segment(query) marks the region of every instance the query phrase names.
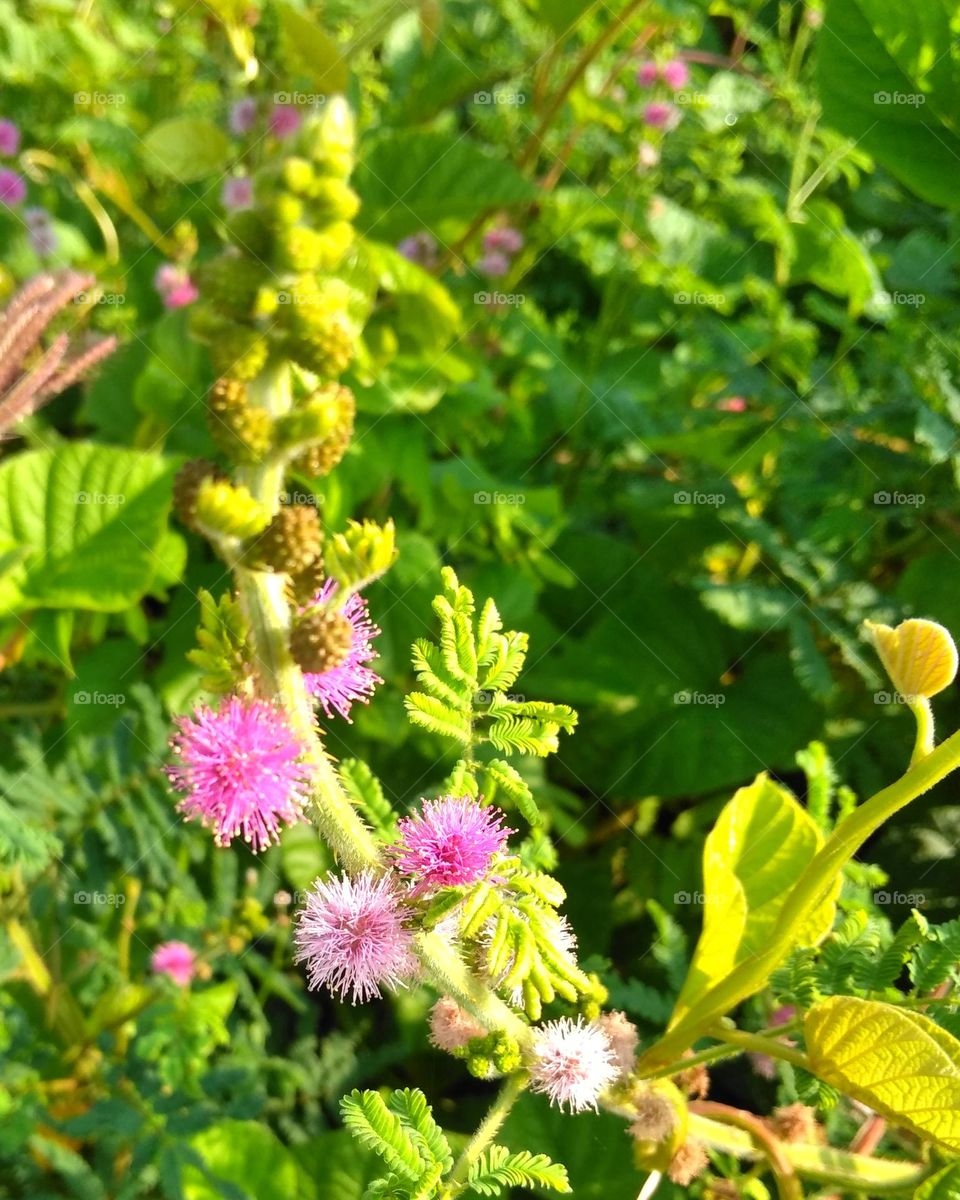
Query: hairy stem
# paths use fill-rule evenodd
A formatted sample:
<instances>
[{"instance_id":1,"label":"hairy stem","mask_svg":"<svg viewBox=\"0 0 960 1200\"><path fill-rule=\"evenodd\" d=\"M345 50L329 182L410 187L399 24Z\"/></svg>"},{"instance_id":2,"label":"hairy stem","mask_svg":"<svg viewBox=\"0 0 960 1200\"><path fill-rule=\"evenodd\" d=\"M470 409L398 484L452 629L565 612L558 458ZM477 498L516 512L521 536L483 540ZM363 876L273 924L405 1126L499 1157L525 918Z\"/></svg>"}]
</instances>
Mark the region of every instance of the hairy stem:
<instances>
[{"instance_id":1,"label":"hairy stem","mask_svg":"<svg viewBox=\"0 0 960 1200\"><path fill-rule=\"evenodd\" d=\"M444 1197L452 1197L459 1192L472 1166L497 1135L516 1101L529 1083L528 1075L520 1071L506 1080L498 1096L475 1133L462 1152L448 1178Z\"/></svg>"}]
</instances>

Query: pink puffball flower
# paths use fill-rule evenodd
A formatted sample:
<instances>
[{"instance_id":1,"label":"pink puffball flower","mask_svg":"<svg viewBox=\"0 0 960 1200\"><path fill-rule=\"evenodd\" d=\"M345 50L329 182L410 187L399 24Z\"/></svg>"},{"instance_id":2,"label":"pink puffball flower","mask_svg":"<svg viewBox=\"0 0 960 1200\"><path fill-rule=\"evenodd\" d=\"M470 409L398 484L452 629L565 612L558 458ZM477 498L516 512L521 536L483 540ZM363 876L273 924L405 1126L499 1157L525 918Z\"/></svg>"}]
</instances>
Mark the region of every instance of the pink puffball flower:
<instances>
[{"instance_id":1,"label":"pink puffball flower","mask_svg":"<svg viewBox=\"0 0 960 1200\"><path fill-rule=\"evenodd\" d=\"M531 1091L546 1094L552 1104L561 1108L567 1105L571 1112L581 1112L591 1108L596 1110L599 1097L617 1078L619 1073L609 1038L597 1024L585 1024L581 1016L576 1021L566 1018L550 1021L535 1029L533 1041L533 1060L530 1065Z\"/></svg>"},{"instance_id":2,"label":"pink puffball flower","mask_svg":"<svg viewBox=\"0 0 960 1200\"><path fill-rule=\"evenodd\" d=\"M20 174L9 168L0 168L0 203L9 207L15 207L23 202L27 194L26 182Z\"/></svg>"},{"instance_id":3,"label":"pink puffball flower","mask_svg":"<svg viewBox=\"0 0 960 1200\"><path fill-rule=\"evenodd\" d=\"M162 298L165 306L169 311L188 306L196 301L199 296L199 291L193 281L187 278L164 294Z\"/></svg>"},{"instance_id":4,"label":"pink puffball flower","mask_svg":"<svg viewBox=\"0 0 960 1200\"><path fill-rule=\"evenodd\" d=\"M394 863L402 874L410 876L416 881L415 892L469 884L483 878L496 854L502 851L512 830L502 827L503 814L495 807L482 805L478 800L468 796L448 797L423 801L420 812L398 822L399 839L391 852Z\"/></svg>"},{"instance_id":5,"label":"pink puffball flower","mask_svg":"<svg viewBox=\"0 0 960 1200\"><path fill-rule=\"evenodd\" d=\"M680 115L672 104L662 101L653 101L646 105L643 111L643 122L653 128L669 130L675 127L679 120Z\"/></svg>"},{"instance_id":6,"label":"pink puffball flower","mask_svg":"<svg viewBox=\"0 0 960 1200\"><path fill-rule=\"evenodd\" d=\"M366 665L377 656L371 642L381 631L369 618L367 601L353 592L341 610L351 627L351 644L345 657L338 665L321 672L304 672L304 683L309 693L318 700L328 719L332 719L334 711L349 722L349 712L354 702L367 703L378 685L384 680ZM334 579L327 579L315 597L313 605L324 605L332 599L339 587Z\"/></svg>"},{"instance_id":7,"label":"pink puffball flower","mask_svg":"<svg viewBox=\"0 0 960 1200\"><path fill-rule=\"evenodd\" d=\"M154 973L167 975L180 987L187 987L192 979L195 971L196 957L194 950L186 943L179 941L169 941L158 946L151 957L151 967Z\"/></svg>"},{"instance_id":8,"label":"pink puffball flower","mask_svg":"<svg viewBox=\"0 0 960 1200\"><path fill-rule=\"evenodd\" d=\"M443 1051L452 1052L463 1048L474 1038L485 1036L488 1031L450 997L444 996L439 999L431 1010L429 1021L429 1040L433 1046Z\"/></svg>"},{"instance_id":9,"label":"pink puffball flower","mask_svg":"<svg viewBox=\"0 0 960 1200\"><path fill-rule=\"evenodd\" d=\"M250 132L256 123L257 113L257 104L253 98L246 97L235 101L231 107L228 122L230 130L236 135L241 136Z\"/></svg>"},{"instance_id":10,"label":"pink puffball flower","mask_svg":"<svg viewBox=\"0 0 960 1200\"><path fill-rule=\"evenodd\" d=\"M224 700L216 711L201 704L190 716L179 718L171 745L178 761L168 768L169 779L183 797L178 807L188 820L199 819L204 826L213 828L217 846L228 846L233 838L241 835L255 852L279 840L280 825L299 822L307 799L311 775L303 758L307 748L282 711L266 701L242 699L234 696Z\"/></svg>"},{"instance_id":11,"label":"pink puffball flower","mask_svg":"<svg viewBox=\"0 0 960 1200\"><path fill-rule=\"evenodd\" d=\"M717 410L725 412L740 413L746 411L747 407L747 402L743 397L737 396L729 396L721 399L717 401L715 406Z\"/></svg>"},{"instance_id":12,"label":"pink puffball flower","mask_svg":"<svg viewBox=\"0 0 960 1200\"><path fill-rule=\"evenodd\" d=\"M434 269L439 261L438 245L432 235L424 230L403 239L397 245L398 252L404 257L428 270Z\"/></svg>"},{"instance_id":13,"label":"pink puffball flower","mask_svg":"<svg viewBox=\"0 0 960 1200\"><path fill-rule=\"evenodd\" d=\"M416 963L412 953L412 935L404 924L404 916L393 879L387 875L379 877L368 871L354 877L344 875L317 882L308 894L305 906L298 915L295 936L297 948L296 961L306 963L309 988L314 989L324 986L344 1000L350 995L353 1004L381 997L381 986L400 987L415 973Z\"/></svg>"},{"instance_id":14,"label":"pink puffball flower","mask_svg":"<svg viewBox=\"0 0 960 1200\"><path fill-rule=\"evenodd\" d=\"M18 126L12 121L8 119L0 119L0 156L11 157L17 154L20 143L20 132Z\"/></svg>"},{"instance_id":15,"label":"pink puffball flower","mask_svg":"<svg viewBox=\"0 0 960 1200\"><path fill-rule=\"evenodd\" d=\"M283 104L276 104L272 110L269 120L268 127L271 134L281 140L291 137L299 130L302 120L301 115L294 106Z\"/></svg>"},{"instance_id":16,"label":"pink puffball flower","mask_svg":"<svg viewBox=\"0 0 960 1200\"><path fill-rule=\"evenodd\" d=\"M636 77L638 85L644 87L651 87L655 85L659 77L659 69L656 63L652 61L646 61L639 66Z\"/></svg>"},{"instance_id":17,"label":"pink puffball flower","mask_svg":"<svg viewBox=\"0 0 960 1200\"><path fill-rule=\"evenodd\" d=\"M253 180L248 176L238 176L225 179L220 197L224 208L231 211L238 211L250 208L253 203Z\"/></svg>"},{"instance_id":18,"label":"pink puffball flower","mask_svg":"<svg viewBox=\"0 0 960 1200\"><path fill-rule=\"evenodd\" d=\"M681 59L673 59L662 68L662 77L667 86L674 90L678 90L684 87L689 82L690 74L687 64Z\"/></svg>"},{"instance_id":19,"label":"pink puffball flower","mask_svg":"<svg viewBox=\"0 0 960 1200\"><path fill-rule=\"evenodd\" d=\"M485 252L501 252L508 255L516 254L521 250L524 244L524 239L520 231L508 226L491 229L486 232L483 239L483 247Z\"/></svg>"},{"instance_id":20,"label":"pink puffball flower","mask_svg":"<svg viewBox=\"0 0 960 1200\"><path fill-rule=\"evenodd\" d=\"M603 1014L598 1018L596 1023L608 1039L618 1073L618 1077L622 1078L630 1074L635 1066L639 1037L637 1029L621 1011L612 1011Z\"/></svg>"},{"instance_id":21,"label":"pink puffball flower","mask_svg":"<svg viewBox=\"0 0 960 1200\"><path fill-rule=\"evenodd\" d=\"M508 273L510 266L510 261L506 254L500 251L487 251L475 264L475 268L479 273L492 278L499 278L504 276Z\"/></svg>"}]
</instances>

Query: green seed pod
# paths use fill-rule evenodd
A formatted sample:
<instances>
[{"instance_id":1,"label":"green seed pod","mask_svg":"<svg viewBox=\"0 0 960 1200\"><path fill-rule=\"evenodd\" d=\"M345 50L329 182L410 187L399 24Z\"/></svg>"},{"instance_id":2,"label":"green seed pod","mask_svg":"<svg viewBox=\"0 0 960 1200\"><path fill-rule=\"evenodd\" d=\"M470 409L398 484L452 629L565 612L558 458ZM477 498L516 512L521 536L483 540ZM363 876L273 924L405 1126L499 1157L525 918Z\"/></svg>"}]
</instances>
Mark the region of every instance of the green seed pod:
<instances>
[{"instance_id":1,"label":"green seed pod","mask_svg":"<svg viewBox=\"0 0 960 1200\"><path fill-rule=\"evenodd\" d=\"M330 609L316 608L305 613L297 620L291 632L290 649L295 660L304 671L320 673L341 665L351 647L353 634L349 620L341 613Z\"/></svg>"},{"instance_id":2,"label":"green seed pod","mask_svg":"<svg viewBox=\"0 0 960 1200\"><path fill-rule=\"evenodd\" d=\"M266 364L269 354L269 346L266 338L256 330L236 323L225 323L217 336L210 344L210 351L215 367L221 375L228 375L240 380L249 381L255 378Z\"/></svg>"},{"instance_id":3,"label":"green seed pod","mask_svg":"<svg viewBox=\"0 0 960 1200\"><path fill-rule=\"evenodd\" d=\"M267 527L245 551L244 562L256 569L287 573L303 572L321 553L323 535L316 509L309 505L289 505L280 508Z\"/></svg>"},{"instance_id":4,"label":"green seed pod","mask_svg":"<svg viewBox=\"0 0 960 1200\"><path fill-rule=\"evenodd\" d=\"M323 325L297 335L289 336L284 340L283 345L290 357L299 365L324 379L336 378L348 367L354 355L354 338L346 324L340 317L332 317Z\"/></svg>"},{"instance_id":5,"label":"green seed pod","mask_svg":"<svg viewBox=\"0 0 960 1200\"><path fill-rule=\"evenodd\" d=\"M195 509L194 526L209 537L225 536L247 539L257 535L269 522L271 513L244 488L224 480L205 479L197 490Z\"/></svg>"},{"instance_id":6,"label":"green seed pod","mask_svg":"<svg viewBox=\"0 0 960 1200\"><path fill-rule=\"evenodd\" d=\"M304 413L309 412L315 405L334 403L333 423L326 436L297 459L296 466L306 474L315 477L329 474L343 458L353 436L355 412L355 397L350 389L337 384L329 384L316 391Z\"/></svg>"}]
</instances>

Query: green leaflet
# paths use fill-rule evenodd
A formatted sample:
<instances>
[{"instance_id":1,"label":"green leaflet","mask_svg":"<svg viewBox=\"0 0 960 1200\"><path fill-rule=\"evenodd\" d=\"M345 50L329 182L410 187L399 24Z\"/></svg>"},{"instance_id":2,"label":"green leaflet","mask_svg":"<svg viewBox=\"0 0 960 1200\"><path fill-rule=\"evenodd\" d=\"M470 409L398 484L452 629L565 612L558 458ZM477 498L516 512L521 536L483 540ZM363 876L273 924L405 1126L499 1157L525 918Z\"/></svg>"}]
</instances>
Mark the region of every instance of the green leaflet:
<instances>
[{"instance_id":1,"label":"green leaflet","mask_svg":"<svg viewBox=\"0 0 960 1200\"><path fill-rule=\"evenodd\" d=\"M808 1012L803 1028L812 1070L822 1079L894 1121L954 1153L960 1152L960 1043L924 1015L874 1001L838 996L821 1001Z\"/></svg>"},{"instance_id":2,"label":"green leaflet","mask_svg":"<svg viewBox=\"0 0 960 1200\"><path fill-rule=\"evenodd\" d=\"M532 1154L527 1151L512 1153L505 1147L495 1144L488 1148L472 1166L468 1176L468 1188L482 1195L499 1195L505 1190L513 1187L546 1188L562 1193L571 1193L571 1189L565 1167L552 1162L545 1154Z\"/></svg>"},{"instance_id":3,"label":"green leaflet","mask_svg":"<svg viewBox=\"0 0 960 1200\"><path fill-rule=\"evenodd\" d=\"M230 142L225 133L212 121L197 117L176 117L161 122L149 131L143 140L143 154L147 166L162 174L184 182L196 181L221 169L227 160L230 152Z\"/></svg>"},{"instance_id":4,"label":"green leaflet","mask_svg":"<svg viewBox=\"0 0 960 1200\"><path fill-rule=\"evenodd\" d=\"M671 1026L696 1008L698 999L742 962L767 948L790 887L797 881L822 844L822 836L811 818L786 789L773 782L764 772L750 785L740 789L723 809L704 847L703 929L671 1022ZM836 887L807 922L799 941L814 944L832 925Z\"/></svg>"},{"instance_id":5,"label":"green leaflet","mask_svg":"<svg viewBox=\"0 0 960 1200\"><path fill-rule=\"evenodd\" d=\"M914 1193L913 1200L960 1200L960 1164L955 1163L950 1165L925 1181Z\"/></svg>"},{"instance_id":6,"label":"green leaflet","mask_svg":"<svg viewBox=\"0 0 960 1200\"><path fill-rule=\"evenodd\" d=\"M355 1090L340 1102L345 1125L359 1142L376 1153L388 1167L389 1175L372 1186L372 1190L417 1198L433 1195L436 1185L453 1164L453 1156L446 1138L434 1119L429 1105L421 1090L409 1088L392 1092L386 1101L376 1092Z\"/></svg>"}]
</instances>

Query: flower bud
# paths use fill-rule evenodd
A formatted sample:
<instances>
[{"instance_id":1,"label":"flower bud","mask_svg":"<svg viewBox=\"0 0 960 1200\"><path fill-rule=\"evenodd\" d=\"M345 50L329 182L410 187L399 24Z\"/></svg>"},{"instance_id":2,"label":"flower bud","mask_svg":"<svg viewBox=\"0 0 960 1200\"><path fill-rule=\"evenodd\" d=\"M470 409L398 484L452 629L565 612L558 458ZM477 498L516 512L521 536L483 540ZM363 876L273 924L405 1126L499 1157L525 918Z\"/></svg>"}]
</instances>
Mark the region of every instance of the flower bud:
<instances>
[{"instance_id":1,"label":"flower bud","mask_svg":"<svg viewBox=\"0 0 960 1200\"><path fill-rule=\"evenodd\" d=\"M270 519L269 511L244 487L232 484L227 481L207 478L203 481L197 490L195 505L194 527L212 539L221 536L234 537L246 539L255 535L267 525Z\"/></svg>"},{"instance_id":2,"label":"flower bud","mask_svg":"<svg viewBox=\"0 0 960 1200\"><path fill-rule=\"evenodd\" d=\"M345 659L352 645L352 628L347 617L340 612L331 609L316 607L302 614L293 626L290 641L291 654L302 670L312 673L321 673L338 667Z\"/></svg>"},{"instance_id":3,"label":"flower bud","mask_svg":"<svg viewBox=\"0 0 960 1200\"><path fill-rule=\"evenodd\" d=\"M372 521L365 520L361 523L350 521L346 530L334 535L328 547L327 556L328 573L348 591L359 590L386 572L396 559L395 530L392 519L382 526Z\"/></svg>"},{"instance_id":4,"label":"flower bud","mask_svg":"<svg viewBox=\"0 0 960 1200\"><path fill-rule=\"evenodd\" d=\"M308 146L310 156L320 169L329 174L343 178L348 177L353 169L354 161L355 126L353 115L347 102L341 97L333 97L324 108L320 118L304 128L303 143Z\"/></svg>"},{"instance_id":5,"label":"flower bud","mask_svg":"<svg viewBox=\"0 0 960 1200\"><path fill-rule=\"evenodd\" d=\"M209 480L216 481L224 478L223 472L214 464L202 459L187 461L178 471L173 483L173 507L182 523L189 528L196 528L196 514L197 496L202 485Z\"/></svg>"},{"instance_id":6,"label":"flower bud","mask_svg":"<svg viewBox=\"0 0 960 1200\"><path fill-rule=\"evenodd\" d=\"M254 464L262 461L271 450L273 443L273 420L267 410L249 404L246 384L241 380L222 376L213 386L208 396L208 425L213 439L226 456L239 463Z\"/></svg>"},{"instance_id":7,"label":"flower bud","mask_svg":"<svg viewBox=\"0 0 960 1200\"><path fill-rule=\"evenodd\" d=\"M305 570L321 553L323 535L317 510L309 505L289 505L280 508L269 524L244 553L244 562L255 569L274 571L288 574Z\"/></svg>"}]
</instances>

